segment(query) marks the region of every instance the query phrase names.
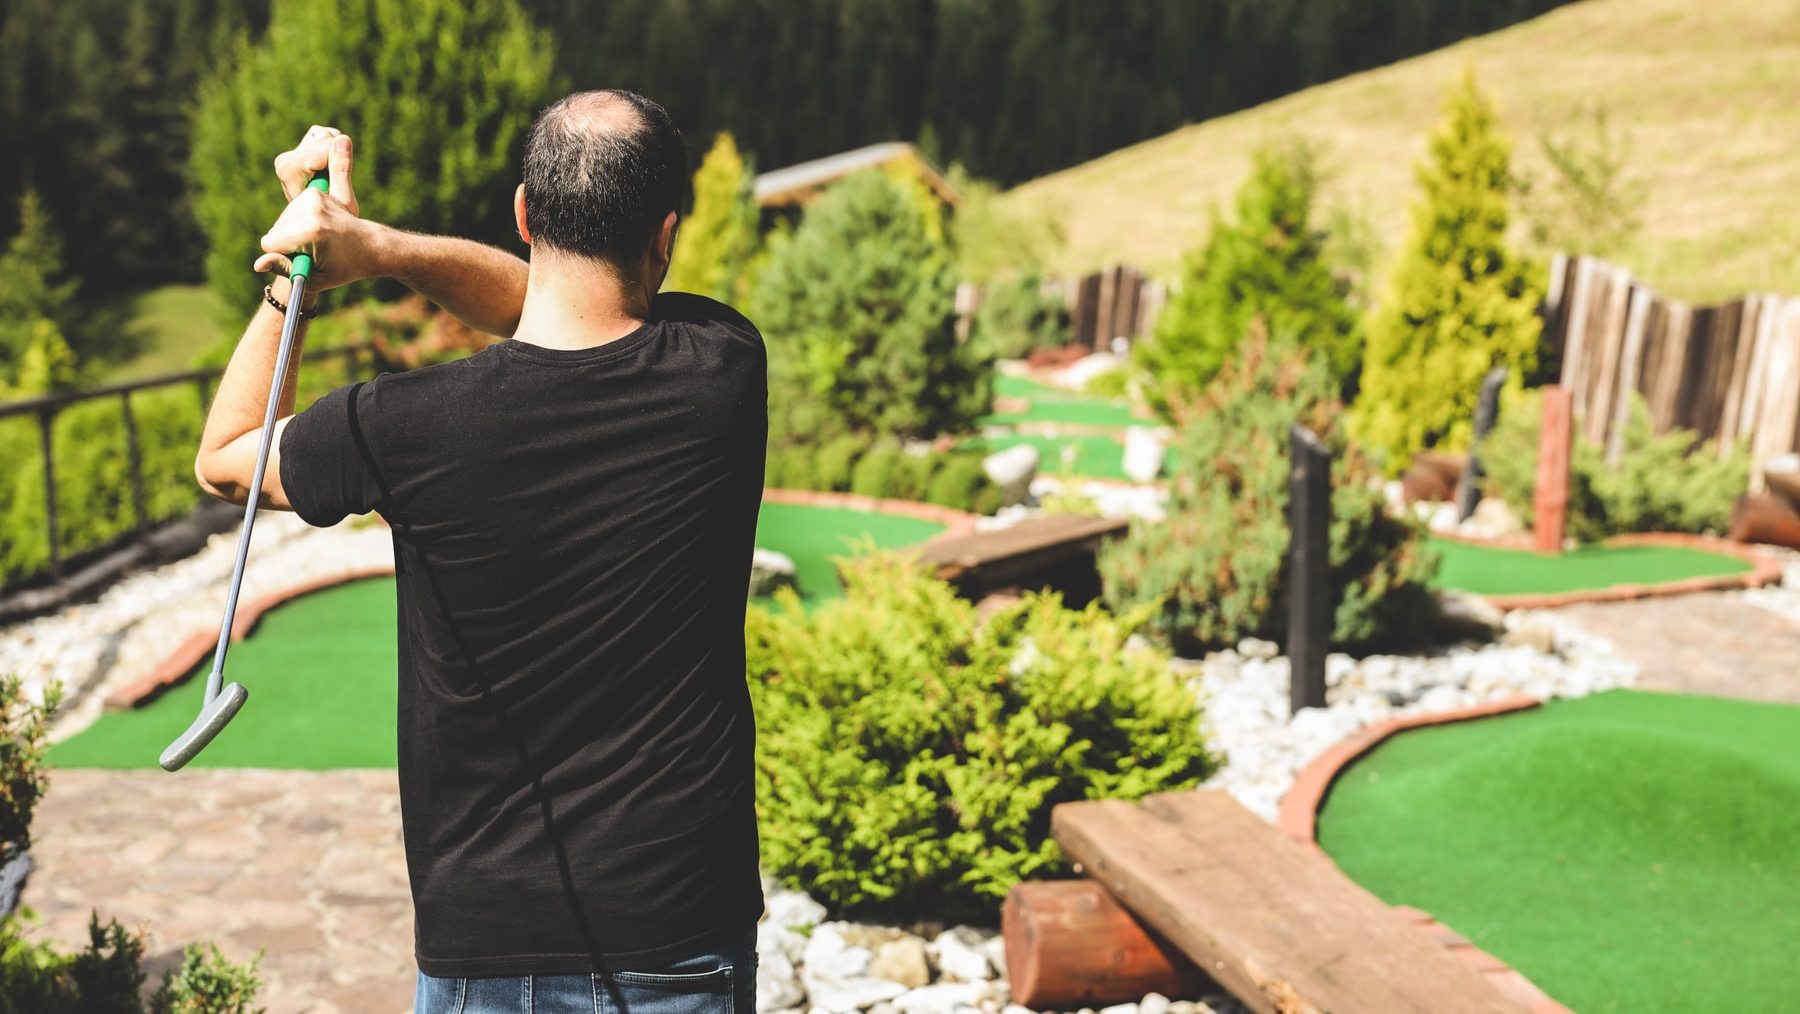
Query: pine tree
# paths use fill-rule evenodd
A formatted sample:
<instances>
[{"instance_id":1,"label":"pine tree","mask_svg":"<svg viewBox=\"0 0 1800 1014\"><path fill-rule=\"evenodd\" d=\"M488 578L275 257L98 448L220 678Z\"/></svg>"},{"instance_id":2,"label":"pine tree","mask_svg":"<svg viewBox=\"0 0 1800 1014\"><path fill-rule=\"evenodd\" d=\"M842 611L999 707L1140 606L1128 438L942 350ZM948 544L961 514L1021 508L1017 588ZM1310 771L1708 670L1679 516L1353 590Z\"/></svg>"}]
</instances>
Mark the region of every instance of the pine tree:
<instances>
[{"instance_id":1,"label":"pine tree","mask_svg":"<svg viewBox=\"0 0 1800 1014\"><path fill-rule=\"evenodd\" d=\"M839 182L807 210L798 230L775 246L755 286L752 316L769 340L774 404L784 400L810 405L817 426L923 438L966 430L986 411L992 395L991 359L969 344L958 343L954 330L954 283L946 247L932 238L916 204L904 188L880 170L868 170Z\"/></svg>"},{"instance_id":2,"label":"pine tree","mask_svg":"<svg viewBox=\"0 0 1800 1014\"><path fill-rule=\"evenodd\" d=\"M1166 416L1178 415L1179 407L1202 392L1241 343L1252 320L1261 317L1270 334L1297 343L1322 361L1340 386L1351 386L1360 356L1360 333L1343 283L1332 274L1325 257L1325 235L1311 224L1318 180L1313 152L1302 143L1291 142L1265 147L1254 154L1252 172L1237 194L1237 221L1217 222L1204 248L1188 259L1183 282L1158 320L1154 341L1139 345L1137 359L1156 379L1149 392L1151 402Z\"/></svg>"},{"instance_id":3,"label":"pine tree","mask_svg":"<svg viewBox=\"0 0 1800 1014\"><path fill-rule=\"evenodd\" d=\"M35 191L27 189L19 201L20 230L0 256L0 385L17 386L23 382L27 361L36 349L38 378L31 393L40 393L73 379L73 356L65 336L69 330L80 325L75 297L77 282L64 278L61 243Z\"/></svg>"},{"instance_id":4,"label":"pine tree","mask_svg":"<svg viewBox=\"0 0 1800 1014\"><path fill-rule=\"evenodd\" d=\"M746 296L751 266L759 246L759 212L753 194L755 174L728 132L719 134L694 176L694 207L680 227L675 252L664 289L702 294L726 302L738 302Z\"/></svg>"},{"instance_id":5,"label":"pine tree","mask_svg":"<svg viewBox=\"0 0 1800 1014\"><path fill-rule=\"evenodd\" d=\"M512 239L511 197L522 143L534 114L557 91L551 37L533 26L513 0L275 0L267 33L254 44L241 44L221 72L201 85L190 167L198 188L194 210L209 242L206 278L229 304L240 305L257 293L247 268L258 252L257 240L282 209L282 194L268 165L275 154L294 146L311 122L328 123L355 137L358 197L364 214L399 227L459 234L496 242Z\"/></svg>"},{"instance_id":6,"label":"pine tree","mask_svg":"<svg viewBox=\"0 0 1800 1014\"><path fill-rule=\"evenodd\" d=\"M1360 394L1353 415L1353 430L1364 445L1382 456L1390 474L1404 468L1418 450L1430 447L1457 449L1468 445L1480 380L1494 367L1507 367L1514 387L1536 367L1541 326L1535 310L1540 298L1538 273L1506 244L1511 184L1509 143L1501 133L1493 104L1483 95L1470 71L1450 93L1443 118L1431 137L1429 158L1415 171L1423 199L1413 206L1411 235L1370 326Z\"/></svg>"}]
</instances>

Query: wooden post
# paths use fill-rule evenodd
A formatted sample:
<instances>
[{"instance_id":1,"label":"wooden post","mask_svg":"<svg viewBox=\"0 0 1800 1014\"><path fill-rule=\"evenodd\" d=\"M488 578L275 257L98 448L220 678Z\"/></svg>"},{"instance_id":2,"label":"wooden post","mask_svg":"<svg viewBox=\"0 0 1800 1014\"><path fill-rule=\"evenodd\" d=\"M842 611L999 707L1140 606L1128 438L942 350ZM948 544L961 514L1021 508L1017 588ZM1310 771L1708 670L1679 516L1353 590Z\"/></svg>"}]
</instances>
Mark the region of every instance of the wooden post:
<instances>
[{"instance_id":1,"label":"wooden post","mask_svg":"<svg viewBox=\"0 0 1800 1014\"><path fill-rule=\"evenodd\" d=\"M1481 385L1474 421L1474 430L1467 464L1459 480L1456 496L1458 522L1466 520L1473 514L1480 498L1480 483L1484 475L1480 460L1480 444L1494 426L1497 417L1499 393L1509 373L1505 367L1495 367L1485 376Z\"/></svg>"},{"instance_id":2,"label":"wooden post","mask_svg":"<svg viewBox=\"0 0 1800 1014\"><path fill-rule=\"evenodd\" d=\"M1014 887L1003 903L1001 925L1013 1002L1037 1009L1073 1009L1133 1002L1154 991L1176 999L1200 995L1211 983L1182 953L1149 931L1098 882L1084 880L1023 882Z\"/></svg>"},{"instance_id":3,"label":"wooden post","mask_svg":"<svg viewBox=\"0 0 1800 1014\"><path fill-rule=\"evenodd\" d=\"M1534 497L1534 531L1535 547L1540 553L1560 554L1564 538L1569 492L1573 402L1572 392L1560 385L1543 388L1542 425Z\"/></svg>"},{"instance_id":4,"label":"wooden post","mask_svg":"<svg viewBox=\"0 0 1800 1014\"><path fill-rule=\"evenodd\" d=\"M1330 453L1314 434L1296 423L1290 433L1291 466L1289 496L1289 519L1290 529L1287 652L1291 669L1290 703L1293 713L1308 707L1325 707L1325 660L1333 621L1328 574L1330 510Z\"/></svg>"}]
</instances>

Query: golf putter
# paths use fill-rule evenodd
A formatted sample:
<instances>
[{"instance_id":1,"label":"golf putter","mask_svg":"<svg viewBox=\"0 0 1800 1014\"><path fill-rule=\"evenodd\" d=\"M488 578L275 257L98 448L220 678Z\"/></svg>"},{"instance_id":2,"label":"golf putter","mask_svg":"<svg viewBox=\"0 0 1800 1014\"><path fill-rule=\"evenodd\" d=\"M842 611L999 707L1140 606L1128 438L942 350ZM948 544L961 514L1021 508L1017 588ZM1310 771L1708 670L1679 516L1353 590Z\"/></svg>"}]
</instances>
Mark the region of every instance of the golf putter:
<instances>
[{"instance_id":1,"label":"golf putter","mask_svg":"<svg viewBox=\"0 0 1800 1014\"><path fill-rule=\"evenodd\" d=\"M304 251L291 255L291 286L253 472L235 561L211 672L207 678L202 708L188 728L160 754L159 762L164 769L173 773L187 764L221 732L246 703L248 692L239 682L224 684L224 669L267 462L270 452L280 393L288 368L306 285L313 266L313 258ZM326 191L329 184L322 174L308 183L309 188Z\"/></svg>"}]
</instances>

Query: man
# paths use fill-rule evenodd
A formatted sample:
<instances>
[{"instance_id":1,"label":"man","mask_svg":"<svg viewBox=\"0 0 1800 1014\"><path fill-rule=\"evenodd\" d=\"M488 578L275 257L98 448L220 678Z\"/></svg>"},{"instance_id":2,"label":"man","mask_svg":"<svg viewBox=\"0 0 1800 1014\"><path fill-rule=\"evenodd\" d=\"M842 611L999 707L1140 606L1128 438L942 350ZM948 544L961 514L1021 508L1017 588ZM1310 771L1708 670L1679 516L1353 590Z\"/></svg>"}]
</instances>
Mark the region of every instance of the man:
<instances>
[{"instance_id":1,"label":"man","mask_svg":"<svg viewBox=\"0 0 1800 1014\"><path fill-rule=\"evenodd\" d=\"M753 732L741 636L766 442L766 356L758 331L733 309L699 296L659 292L689 186L684 142L661 106L626 91L573 94L542 112L529 135L514 211L530 263L470 241L408 234L358 218L350 138L317 126L275 165L291 203L263 239L258 271L276 269L289 251L316 247L316 271L305 295L375 275L399 279L476 328L511 336L466 359L340 388L296 416L289 376L263 501L321 527L375 509L391 524L396 556L399 659L399 768L404 838L416 913L417 1013L752 1010L755 926L762 908L753 799ZM209 494L241 503L247 496L288 287L277 277L228 365L205 429L195 471ZM328 168L329 194L304 188L320 168Z\"/></svg>"}]
</instances>

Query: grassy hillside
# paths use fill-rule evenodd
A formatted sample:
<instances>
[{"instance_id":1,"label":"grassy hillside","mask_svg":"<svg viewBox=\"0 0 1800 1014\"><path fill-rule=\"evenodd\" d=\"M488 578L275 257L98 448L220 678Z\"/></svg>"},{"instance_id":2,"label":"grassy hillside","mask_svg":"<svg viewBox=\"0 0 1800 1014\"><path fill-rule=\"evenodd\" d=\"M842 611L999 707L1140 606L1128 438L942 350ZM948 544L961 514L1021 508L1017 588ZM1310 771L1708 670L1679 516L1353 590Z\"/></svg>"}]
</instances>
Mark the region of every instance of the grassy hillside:
<instances>
[{"instance_id":1,"label":"grassy hillside","mask_svg":"<svg viewBox=\"0 0 1800 1014\"><path fill-rule=\"evenodd\" d=\"M1642 231L1621 260L1660 292L1693 299L1725 298L1749 291L1800 292L1800 66L1800 0L1587 0L1491 35L1315 88L1257 108L1189 127L1021 186L1004 200L1043 208L1065 222L1069 243L1056 268L1070 272L1122 260L1168 276L1184 251L1203 240L1214 208L1224 207L1248 170L1248 151L1266 139L1297 133L1322 145L1330 178L1325 197L1368 217L1389 254L1404 238L1413 171L1448 84L1469 64L1497 101L1515 144L1515 165L1528 174L1544 167L1537 139L1544 124L1558 125L1583 106L1599 100L1630 137L1629 171L1647 187Z\"/></svg>"},{"instance_id":2,"label":"grassy hillside","mask_svg":"<svg viewBox=\"0 0 1800 1014\"><path fill-rule=\"evenodd\" d=\"M218 298L204 285L168 285L131 296L128 312L128 325L143 342L141 354L111 370L106 380L125 381L194 368L197 357L223 340L225 333Z\"/></svg>"}]
</instances>

